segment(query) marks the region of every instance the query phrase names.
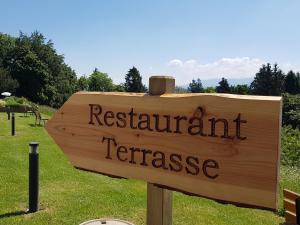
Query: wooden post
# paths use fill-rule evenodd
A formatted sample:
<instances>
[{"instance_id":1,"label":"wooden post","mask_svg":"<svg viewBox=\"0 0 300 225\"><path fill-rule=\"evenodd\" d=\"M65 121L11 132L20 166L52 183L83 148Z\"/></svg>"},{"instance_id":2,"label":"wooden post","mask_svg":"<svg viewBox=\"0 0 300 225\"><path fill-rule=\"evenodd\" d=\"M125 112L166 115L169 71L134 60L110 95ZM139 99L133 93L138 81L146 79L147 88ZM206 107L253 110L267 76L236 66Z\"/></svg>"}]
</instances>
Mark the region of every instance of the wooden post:
<instances>
[{"instance_id":1,"label":"wooden post","mask_svg":"<svg viewBox=\"0 0 300 225\"><path fill-rule=\"evenodd\" d=\"M172 225L172 191L158 187L151 183L147 183L147 225ZM168 76L152 76L149 80L149 95L159 95L167 93L172 93L175 89L175 78Z\"/></svg>"}]
</instances>

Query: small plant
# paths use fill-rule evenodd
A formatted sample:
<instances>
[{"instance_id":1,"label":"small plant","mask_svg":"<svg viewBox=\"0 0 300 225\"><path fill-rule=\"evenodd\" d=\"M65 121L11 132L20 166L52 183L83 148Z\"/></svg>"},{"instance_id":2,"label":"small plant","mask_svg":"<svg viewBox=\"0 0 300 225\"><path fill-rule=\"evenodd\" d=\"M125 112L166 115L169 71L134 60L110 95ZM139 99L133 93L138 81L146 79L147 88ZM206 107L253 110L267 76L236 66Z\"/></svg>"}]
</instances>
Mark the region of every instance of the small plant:
<instances>
[{"instance_id":1,"label":"small plant","mask_svg":"<svg viewBox=\"0 0 300 225\"><path fill-rule=\"evenodd\" d=\"M22 97L18 97L12 96L14 97L9 97L4 99L5 103L6 101L6 106L12 106L10 107L19 106L30 106L30 103L26 98Z\"/></svg>"},{"instance_id":2,"label":"small plant","mask_svg":"<svg viewBox=\"0 0 300 225\"><path fill-rule=\"evenodd\" d=\"M0 108L4 108L6 106L6 102L4 100L0 100Z\"/></svg>"}]
</instances>

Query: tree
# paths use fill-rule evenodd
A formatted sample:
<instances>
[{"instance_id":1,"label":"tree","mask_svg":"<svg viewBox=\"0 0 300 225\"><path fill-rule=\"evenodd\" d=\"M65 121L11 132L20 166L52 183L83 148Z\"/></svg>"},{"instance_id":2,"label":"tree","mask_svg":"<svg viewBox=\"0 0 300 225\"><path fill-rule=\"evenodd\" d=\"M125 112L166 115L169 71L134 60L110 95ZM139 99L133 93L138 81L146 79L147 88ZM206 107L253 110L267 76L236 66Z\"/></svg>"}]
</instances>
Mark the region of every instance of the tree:
<instances>
[{"instance_id":1,"label":"tree","mask_svg":"<svg viewBox=\"0 0 300 225\"><path fill-rule=\"evenodd\" d=\"M62 55L58 55L55 50L51 41L46 41L46 38L39 32L35 31L29 37L21 32L18 38L11 38L0 36L1 59L0 66L6 69L11 74L12 78L18 80L19 86L16 91L16 96L24 96L37 103L51 105L49 106L58 107L63 104L66 99L76 90L76 84L77 78L75 72L68 66L64 63L64 59ZM5 46L9 43L9 47Z\"/></svg>"},{"instance_id":2,"label":"tree","mask_svg":"<svg viewBox=\"0 0 300 225\"><path fill-rule=\"evenodd\" d=\"M214 87L208 87L204 88L204 93L216 93L216 88Z\"/></svg>"},{"instance_id":3,"label":"tree","mask_svg":"<svg viewBox=\"0 0 300 225\"><path fill-rule=\"evenodd\" d=\"M142 78L138 70L134 67L132 67L128 72L125 77L125 88L126 92L135 92L142 93L147 91L147 89L142 83Z\"/></svg>"},{"instance_id":4,"label":"tree","mask_svg":"<svg viewBox=\"0 0 300 225\"><path fill-rule=\"evenodd\" d=\"M114 91L119 92L125 92L125 86L122 82L121 84L114 85Z\"/></svg>"},{"instance_id":5,"label":"tree","mask_svg":"<svg viewBox=\"0 0 300 225\"><path fill-rule=\"evenodd\" d=\"M300 129L300 95L293 95L286 93L285 93L282 95L283 99L282 119L282 125L287 126L289 125L293 127L293 128L297 128Z\"/></svg>"},{"instance_id":6,"label":"tree","mask_svg":"<svg viewBox=\"0 0 300 225\"><path fill-rule=\"evenodd\" d=\"M279 69L277 64L276 63L273 67L273 69L269 63L266 65L262 65L262 66L256 74L254 79L250 86L251 93L257 95L267 95L267 96L271 95L276 96L281 95L281 94L284 90L284 76L283 72Z\"/></svg>"},{"instance_id":7,"label":"tree","mask_svg":"<svg viewBox=\"0 0 300 225\"><path fill-rule=\"evenodd\" d=\"M61 69L60 73L62 73L56 79L56 83L55 87L58 93L53 101L51 105L53 105L56 107L58 107L66 101L67 101L70 96L76 91L77 85L77 78L76 74L71 68L66 65Z\"/></svg>"},{"instance_id":8,"label":"tree","mask_svg":"<svg viewBox=\"0 0 300 225\"><path fill-rule=\"evenodd\" d=\"M249 94L249 86L246 84L242 85L240 85L232 86L230 87L231 91L229 92L235 94L245 95Z\"/></svg>"},{"instance_id":9,"label":"tree","mask_svg":"<svg viewBox=\"0 0 300 225\"><path fill-rule=\"evenodd\" d=\"M91 75L90 76L88 80L89 91L102 91L109 92L114 90L114 87L112 79L105 73L99 72L97 68L95 68L95 69Z\"/></svg>"},{"instance_id":10,"label":"tree","mask_svg":"<svg viewBox=\"0 0 300 225\"><path fill-rule=\"evenodd\" d=\"M88 89L88 78L85 76L81 76L77 81L77 90L80 91L87 91Z\"/></svg>"},{"instance_id":11,"label":"tree","mask_svg":"<svg viewBox=\"0 0 300 225\"><path fill-rule=\"evenodd\" d=\"M4 67L5 62L10 59L9 58L10 53L15 46L15 38L12 37L6 34L4 34L0 33L0 67Z\"/></svg>"},{"instance_id":12,"label":"tree","mask_svg":"<svg viewBox=\"0 0 300 225\"><path fill-rule=\"evenodd\" d=\"M299 73L295 74L293 71L289 71L287 75L285 77L285 92L287 92L291 94L300 94L300 78Z\"/></svg>"},{"instance_id":13,"label":"tree","mask_svg":"<svg viewBox=\"0 0 300 225\"><path fill-rule=\"evenodd\" d=\"M204 90L200 79L198 77L197 81L193 79L191 83L190 83L188 87L188 91L192 93L197 93L204 92Z\"/></svg>"},{"instance_id":14,"label":"tree","mask_svg":"<svg viewBox=\"0 0 300 225\"><path fill-rule=\"evenodd\" d=\"M5 92L9 92L14 93L16 89L19 85L17 81L18 80L13 79L5 69L1 68L0 69L0 93Z\"/></svg>"},{"instance_id":15,"label":"tree","mask_svg":"<svg viewBox=\"0 0 300 225\"><path fill-rule=\"evenodd\" d=\"M219 84L216 88L216 92L219 93L230 93L230 89L227 79L226 79L223 77L219 83Z\"/></svg>"}]
</instances>

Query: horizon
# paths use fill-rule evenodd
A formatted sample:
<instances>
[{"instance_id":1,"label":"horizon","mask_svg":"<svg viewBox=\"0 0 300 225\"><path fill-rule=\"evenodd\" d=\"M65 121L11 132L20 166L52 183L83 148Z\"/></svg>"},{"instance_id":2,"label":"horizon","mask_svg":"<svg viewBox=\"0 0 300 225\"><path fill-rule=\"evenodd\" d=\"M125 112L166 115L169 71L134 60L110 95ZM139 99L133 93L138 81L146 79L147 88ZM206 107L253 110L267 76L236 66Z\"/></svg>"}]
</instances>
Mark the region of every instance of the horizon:
<instances>
[{"instance_id":1,"label":"horizon","mask_svg":"<svg viewBox=\"0 0 300 225\"><path fill-rule=\"evenodd\" d=\"M300 32L297 28L300 24L296 14L300 5L298 1L281 2L265 1L261 2L257 0L245 3L234 1L215 3L209 2L187 1L183 3L168 1L161 2L115 1L106 2L90 1L90 3L65 1L40 2L32 0L26 2L10 1L1 4L6 9L0 16L1 32L14 36L18 35L19 31L29 34L36 30L42 33L47 39L52 41L58 53L64 55L66 63L75 71L78 76L89 75L97 68L111 77L115 83L124 82L125 74L133 65L139 70L146 84L149 77L155 75L170 75L176 78L177 86L187 85L192 79L211 80L220 80L223 76L229 80L251 80L263 63L277 63L286 74L289 70L300 71L300 46L297 42L300 38ZM13 15L14 19L8 19Z\"/></svg>"}]
</instances>

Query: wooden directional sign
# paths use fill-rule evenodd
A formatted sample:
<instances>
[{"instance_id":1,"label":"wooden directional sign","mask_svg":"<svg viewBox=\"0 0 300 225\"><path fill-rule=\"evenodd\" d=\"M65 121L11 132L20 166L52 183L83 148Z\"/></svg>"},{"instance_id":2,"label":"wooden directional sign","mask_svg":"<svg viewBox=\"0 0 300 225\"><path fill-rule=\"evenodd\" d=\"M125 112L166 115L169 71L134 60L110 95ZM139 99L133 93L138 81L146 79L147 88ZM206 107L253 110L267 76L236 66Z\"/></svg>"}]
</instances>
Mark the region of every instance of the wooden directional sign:
<instances>
[{"instance_id":1,"label":"wooden directional sign","mask_svg":"<svg viewBox=\"0 0 300 225\"><path fill-rule=\"evenodd\" d=\"M130 178L140 179L185 192L214 199L255 207L270 209L277 209L278 173L280 146L281 108L281 97L271 97L245 96L219 94L167 94L159 96L149 96L145 94L78 92L72 96L56 113L46 126L47 130L75 167L106 174Z\"/></svg>"}]
</instances>

